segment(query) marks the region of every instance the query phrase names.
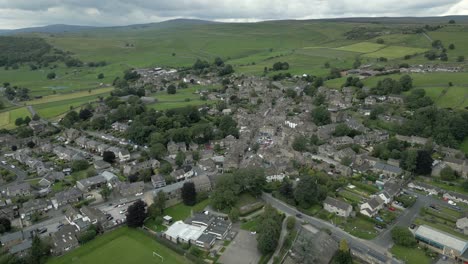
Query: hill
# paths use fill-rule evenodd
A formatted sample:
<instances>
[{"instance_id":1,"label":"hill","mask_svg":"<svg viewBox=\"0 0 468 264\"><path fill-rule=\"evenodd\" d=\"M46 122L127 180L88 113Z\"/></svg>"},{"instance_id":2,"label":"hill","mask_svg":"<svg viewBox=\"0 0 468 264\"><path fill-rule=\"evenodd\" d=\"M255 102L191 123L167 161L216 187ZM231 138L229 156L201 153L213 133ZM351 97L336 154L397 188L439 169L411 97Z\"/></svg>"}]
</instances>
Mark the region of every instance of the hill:
<instances>
[{"instance_id":1,"label":"hill","mask_svg":"<svg viewBox=\"0 0 468 264\"><path fill-rule=\"evenodd\" d=\"M128 68L165 66L170 67L189 67L198 59L213 61L217 56L232 65L238 73L261 75L265 68L271 68L275 62L288 62L290 66L287 72L300 75L305 74L320 76L328 76L331 68L350 69L357 59L363 64L375 68L403 63L414 64L443 64L464 66L466 62L456 62L460 56L468 57L468 25L464 24L468 17L458 17L414 18L351 18L345 19L269 21L254 23L219 23L201 20L179 19L157 23L114 27L105 27L95 28L70 26L69 32L62 32L68 27L62 26L55 26L56 33L22 33L20 37L31 37L42 38L56 50L63 51L66 55L82 62L82 67L68 66L64 62L71 60L66 58L48 64L42 63L34 71L27 62L21 62L16 69L0 68L0 83L9 82L13 86L30 88L30 97L74 93L95 89L112 84L113 80ZM447 60L443 61L437 58L429 60L423 55L427 51L432 51L438 55L442 52L432 46L432 40L440 40L446 49ZM48 80L46 76L52 72L56 74L56 78ZM98 67L87 65L96 65L96 62L106 62ZM270 76L284 71L270 71ZM449 19L454 19L457 24L449 24ZM449 44L454 44L455 49L448 49ZM468 83L455 83L463 87ZM103 78L97 79L102 72ZM67 109L66 104L60 109ZM78 107L75 103L69 106ZM447 75L446 80L452 79Z\"/></svg>"},{"instance_id":2,"label":"hill","mask_svg":"<svg viewBox=\"0 0 468 264\"><path fill-rule=\"evenodd\" d=\"M0 34L5 35L21 34L28 33L47 33L51 34L58 33L75 32L87 29L91 29L95 27L88 26L70 25L58 24L54 24L56 25L49 25L41 27L34 27L17 29L9 30L0 30Z\"/></svg>"}]
</instances>

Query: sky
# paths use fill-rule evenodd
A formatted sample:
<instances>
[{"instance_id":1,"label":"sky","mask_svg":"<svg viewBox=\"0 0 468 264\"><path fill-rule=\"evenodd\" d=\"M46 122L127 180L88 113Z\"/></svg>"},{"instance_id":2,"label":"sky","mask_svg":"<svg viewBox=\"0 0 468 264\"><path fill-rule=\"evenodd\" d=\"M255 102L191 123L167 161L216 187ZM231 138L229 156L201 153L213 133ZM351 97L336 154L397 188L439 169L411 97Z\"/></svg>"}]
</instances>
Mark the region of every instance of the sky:
<instances>
[{"instance_id":1,"label":"sky","mask_svg":"<svg viewBox=\"0 0 468 264\"><path fill-rule=\"evenodd\" d=\"M311 19L344 17L423 16L468 15L468 0L322 0L96 0L0 0L0 29L10 29L57 24L84 25L93 26L111 26L158 22L178 18L189 18L229 22L249 22L266 20L289 19Z\"/></svg>"}]
</instances>

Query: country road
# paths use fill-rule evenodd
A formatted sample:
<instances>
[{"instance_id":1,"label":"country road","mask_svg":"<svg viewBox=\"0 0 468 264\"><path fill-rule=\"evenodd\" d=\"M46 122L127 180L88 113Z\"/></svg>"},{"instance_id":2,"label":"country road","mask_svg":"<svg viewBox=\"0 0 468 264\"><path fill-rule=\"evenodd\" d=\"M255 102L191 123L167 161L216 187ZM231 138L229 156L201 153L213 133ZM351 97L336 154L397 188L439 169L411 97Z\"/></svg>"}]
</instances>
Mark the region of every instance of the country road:
<instances>
[{"instance_id":1,"label":"country road","mask_svg":"<svg viewBox=\"0 0 468 264\"><path fill-rule=\"evenodd\" d=\"M398 264L403 262L393 258L386 248L380 246L371 241L364 240L353 236L344 231L328 222L317 218L306 215L302 215L296 208L281 201L273 197L269 194L263 193L261 198L270 204L278 210L283 212L289 215L301 214L301 220L307 222L312 225L320 229L327 229L331 230L333 238L338 241L342 239L346 239L351 249L356 251L363 252L371 256L377 260L383 263L391 263Z\"/></svg>"}]
</instances>

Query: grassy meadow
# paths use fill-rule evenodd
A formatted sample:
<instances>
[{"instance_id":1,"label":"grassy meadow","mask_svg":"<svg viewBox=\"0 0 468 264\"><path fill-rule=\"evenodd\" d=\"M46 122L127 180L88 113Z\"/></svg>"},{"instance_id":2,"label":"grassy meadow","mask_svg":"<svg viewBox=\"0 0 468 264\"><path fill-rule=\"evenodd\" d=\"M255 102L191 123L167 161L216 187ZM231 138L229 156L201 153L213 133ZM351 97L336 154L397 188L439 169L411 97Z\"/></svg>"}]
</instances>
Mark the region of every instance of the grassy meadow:
<instances>
[{"instance_id":1,"label":"grassy meadow","mask_svg":"<svg viewBox=\"0 0 468 264\"><path fill-rule=\"evenodd\" d=\"M98 237L86 244L81 246L69 253L59 257L55 257L46 262L49 264L63 264L67 263L88 264L100 263L104 264L109 263L115 264L134 263L172 263L176 264L181 263L190 263L189 260L157 242L139 230L124 227ZM164 258L164 261L157 257L153 256L153 252L156 252Z\"/></svg>"}]
</instances>

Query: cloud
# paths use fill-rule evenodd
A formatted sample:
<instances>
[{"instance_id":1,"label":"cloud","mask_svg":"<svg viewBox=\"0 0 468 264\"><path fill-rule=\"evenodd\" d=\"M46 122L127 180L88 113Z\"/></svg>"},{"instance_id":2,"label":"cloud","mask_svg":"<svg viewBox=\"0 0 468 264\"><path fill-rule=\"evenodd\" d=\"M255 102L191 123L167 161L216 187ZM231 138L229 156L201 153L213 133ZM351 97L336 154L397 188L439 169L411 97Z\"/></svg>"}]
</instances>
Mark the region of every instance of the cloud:
<instances>
[{"instance_id":1,"label":"cloud","mask_svg":"<svg viewBox=\"0 0 468 264\"><path fill-rule=\"evenodd\" d=\"M409 1L389 0L370 1L366 0L230 0L106 0L0 0L0 28L14 28L52 24L69 24L107 26L155 22L175 18L193 18L235 22L281 19L299 19L345 17L410 16L435 16L453 14L461 15L468 14L468 0L413 0Z\"/></svg>"}]
</instances>

